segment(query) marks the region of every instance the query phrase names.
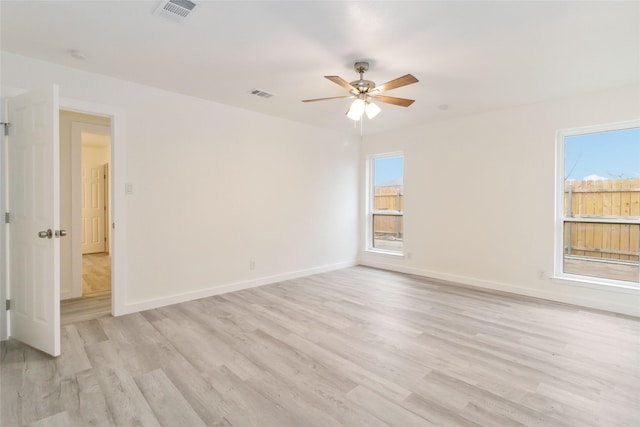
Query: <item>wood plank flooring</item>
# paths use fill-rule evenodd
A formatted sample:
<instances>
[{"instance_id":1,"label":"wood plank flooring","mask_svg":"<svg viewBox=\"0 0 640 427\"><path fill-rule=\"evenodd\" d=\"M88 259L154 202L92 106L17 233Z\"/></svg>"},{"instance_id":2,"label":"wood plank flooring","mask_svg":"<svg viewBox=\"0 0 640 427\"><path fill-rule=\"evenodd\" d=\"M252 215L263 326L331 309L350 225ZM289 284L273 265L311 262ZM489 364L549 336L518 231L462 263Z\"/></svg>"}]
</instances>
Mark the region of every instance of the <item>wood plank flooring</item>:
<instances>
[{"instance_id":1,"label":"wood plank flooring","mask_svg":"<svg viewBox=\"0 0 640 427\"><path fill-rule=\"evenodd\" d=\"M82 257L83 296L97 296L109 294L111 291L111 256L107 253L95 253L93 254L84 254Z\"/></svg>"},{"instance_id":2,"label":"wood plank flooring","mask_svg":"<svg viewBox=\"0 0 640 427\"><path fill-rule=\"evenodd\" d=\"M111 292L101 295L78 298L61 301L61 324L62 326L74 323L111 316L111 304L112 306Z\"/></svg>"},{"instance_id":3,"label":"wood plank flooring","mask_svg":"<svg viewBox=\"0 0 640 427\"><path fill-rule=\"evenodd\" d=\"M53 359L12 340L1 343L0 422L2 426L32 425L67 426L109 425L124 426L433 426L640 426L640 319L495 292L487 292L443 282L363 267L355 267L115 318L110 317L62 326L62 356Z\"/></svg>"},{"instance_id":4,"label":"wood plank flooring","mask_svg":"<svg viewBox=\"0 0 640 427\"><path fill-rule=\"evenodd\" d=\"M61 301L61 325L101 318L111 315L111 256L106 253L84 254L82 260L83 296L80 298L69 299Z\"/></svg>"}]
</instances>

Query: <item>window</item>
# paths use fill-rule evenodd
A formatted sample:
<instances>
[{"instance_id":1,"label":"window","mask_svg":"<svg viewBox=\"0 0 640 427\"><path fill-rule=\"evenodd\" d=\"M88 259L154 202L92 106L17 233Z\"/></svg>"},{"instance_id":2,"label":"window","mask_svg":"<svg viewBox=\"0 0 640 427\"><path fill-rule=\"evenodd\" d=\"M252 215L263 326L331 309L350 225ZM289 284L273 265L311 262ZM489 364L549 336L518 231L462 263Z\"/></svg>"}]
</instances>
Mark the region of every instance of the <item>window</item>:
<instances>
[{"instance_id":1,"label":"window","mask_svg":"<svg viewBox=\"0 0 640 427\"><path fill-rule=\"evenodd\" d=\"M371 156L368 162L369 177L368 184L368 210L367 250L397 254L403 254L403 229L404 191L403 187L404 165L404 157L401 152Z\"/></svg>"},{"instance_id":2,"label":"window","mask_svg":"<svg viewBox=\"0 0 640 427\"><path fill-rule=\"evenodd\" d=\"M636 286L640 283L639 257L640 253L640 121L612 126L558 132L558 168L556 250L556 276L606 284Z\"/></svg>"}]
</instances>

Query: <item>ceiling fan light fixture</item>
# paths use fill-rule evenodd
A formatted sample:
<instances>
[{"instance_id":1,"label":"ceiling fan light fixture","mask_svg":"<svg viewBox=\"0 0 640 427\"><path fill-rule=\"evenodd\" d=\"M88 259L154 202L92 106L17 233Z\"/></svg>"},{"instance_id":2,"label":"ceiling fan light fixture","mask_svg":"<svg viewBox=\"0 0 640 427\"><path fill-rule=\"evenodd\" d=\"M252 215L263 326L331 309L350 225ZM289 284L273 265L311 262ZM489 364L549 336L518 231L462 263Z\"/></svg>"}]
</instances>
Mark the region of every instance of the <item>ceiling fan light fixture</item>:
<instances>
[{"instance_id":1,"label":"ceiling fan light fixture","mask_svg":"<svg viewBox=\"0 0 640 427\"><path fill-rule=\"evenodd\" d=\"M365 111L365 101L359 98L355 100L354 100L348 112L347 113L348 118L349 118L355 121L360 120L360 119Z\"/></svg>"},{"instance_id":2,"label":"ceiling fan light fixture","mask_svg":"<svg viewBox=\"0 0 640 427\"><path fill-rule=\"evenodd\" d=\"M380 107L373 103L367 103L365 110L366 114L369 119L373 119L381 111Z\"/></svg>"},{"instance_id":3,"label":"ceiling fan light fixture","mask_svg":"<svg viewBox=\"0 0 640 427\"><path fill-rule=\"evenodd\" d=\"M362 127L362 118L365 113L369 119L372 119L378 115L381 110L379 106L371 102L373 100L380 102L404 107L408 107L415 102L414 100L383 95L379 95L384 92L419 82L413 75L408 74L389 81L381 85L377 85L372 81L364 79L364 74L369 68L368 62L356 62L354 65L354 70L360 74L360 79L349 82L338 76L333 75L324 77L334 83L347 90L350 95L344 96L336 96L324 98L306 99L301 101L306 103L327 100L348 98L353 99L355 98L346 114L348 118L356 122L360 121Z\"/></svg>"}]
</instances>

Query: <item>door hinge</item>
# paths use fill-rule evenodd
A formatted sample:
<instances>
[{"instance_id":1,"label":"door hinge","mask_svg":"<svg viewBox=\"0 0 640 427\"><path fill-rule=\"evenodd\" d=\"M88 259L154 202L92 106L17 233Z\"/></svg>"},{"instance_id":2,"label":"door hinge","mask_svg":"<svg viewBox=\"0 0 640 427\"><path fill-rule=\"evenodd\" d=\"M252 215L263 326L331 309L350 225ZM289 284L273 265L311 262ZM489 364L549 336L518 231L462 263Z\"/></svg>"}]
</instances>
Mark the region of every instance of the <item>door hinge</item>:
<instances>
[{"instance_id":1,"label":"door hinge","mask_svg":"<svg viewBox=\"0 0 640 427\"><path fill-rule=\"evenodd\" d=\"M10 214L9 212L5 212L5 218L4 220L6 224L10 223Z\"/></svg>"},{"instance_id":2,"label":"door hinge","mask_svg":"<svg viewBox=\"0 0 640 427\"><path fill-rule=\"evenodd\" d=\"M11 309L11 300L7 299L5 302L5 310L8 311Z\"/></svg>"},{"instance_id":3,"label":"door hinge","mask_svg":"<svg viewBox=\"0 0 640 427\"><path fill-rule=\"evenodd\" d=\"M9 135L9 129L10 123L6 122L1 122L0 124L3 125L4 129L4 135L7 136Z\"/></svg>"}]
</instances>

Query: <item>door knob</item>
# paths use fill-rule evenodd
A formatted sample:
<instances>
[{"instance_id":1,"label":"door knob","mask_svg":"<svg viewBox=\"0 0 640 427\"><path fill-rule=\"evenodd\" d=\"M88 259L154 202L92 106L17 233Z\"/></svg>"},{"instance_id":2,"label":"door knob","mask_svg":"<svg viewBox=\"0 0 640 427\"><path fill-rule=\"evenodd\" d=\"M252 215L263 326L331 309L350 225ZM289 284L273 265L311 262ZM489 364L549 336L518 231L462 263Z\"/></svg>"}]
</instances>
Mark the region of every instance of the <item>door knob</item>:
<instances>
[{"instance_id":1,"label":"door knob","mask_svg":"<svg viewBox=\"0 0 640 427\"><path fill-rule=\"evenodd\" d=\"M38 232L38 237L41 238L46 238L50 239L53 237L53 233L51 229L47 229L49 230Z\"/></svg>"},{"instance_id":2,"label":"door knob","mask_svg":"<svg viewBox=\"0 0 640 427\"><path fill-rule=\"evenodd\" d=\"M65 230L56 230L55 232L55 236L56 238L61 237L67 236L67 231Z\"/></svg>"}]
</instances>

